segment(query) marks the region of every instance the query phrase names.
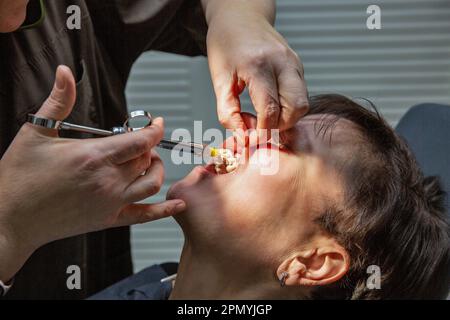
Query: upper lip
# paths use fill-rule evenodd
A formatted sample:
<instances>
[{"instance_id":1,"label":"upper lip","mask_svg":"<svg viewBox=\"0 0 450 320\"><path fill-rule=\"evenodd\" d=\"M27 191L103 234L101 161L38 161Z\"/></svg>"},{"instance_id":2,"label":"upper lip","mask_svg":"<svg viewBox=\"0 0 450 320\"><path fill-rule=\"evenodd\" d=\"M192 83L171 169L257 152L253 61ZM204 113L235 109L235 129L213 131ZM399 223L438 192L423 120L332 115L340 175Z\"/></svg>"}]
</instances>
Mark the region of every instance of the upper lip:
<instances>
[{"instance_id":1,"label":"upper lip","mask_svg":"<svg viewBox=\"0 0 450 320\"><path fill-rule=\"evenodd\" d=\"M258 149L271 149L275 150L280 151L280 147L277 145L270 142L265 142L267 143L256 144L258 145L249 146L249 156L253 155Z\"/></svg>"}]
</instances>

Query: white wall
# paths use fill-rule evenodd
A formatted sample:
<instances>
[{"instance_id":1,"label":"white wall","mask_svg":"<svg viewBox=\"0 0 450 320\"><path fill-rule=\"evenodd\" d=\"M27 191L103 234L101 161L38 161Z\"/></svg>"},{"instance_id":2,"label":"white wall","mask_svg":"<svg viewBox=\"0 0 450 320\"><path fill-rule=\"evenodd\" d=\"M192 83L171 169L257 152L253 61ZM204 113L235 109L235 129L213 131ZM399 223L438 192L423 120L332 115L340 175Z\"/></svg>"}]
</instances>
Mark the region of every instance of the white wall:
<instances>
[{"instance_id":1,"label":"white wall","mask_svg":"<svg viewBox=\"0 0 450 320\"><path fill-rule=\"evenodd\" d=\"M337 92L351 96L368 98L377 105L384 116L394 125L410 106L422 102L450 103L450 0L278 0L277 28L288 40L291 45L303 58L310 94ZM147 53L134 66L127 92L130 109L146 108L154 114L166 117L166 134L179 127L191 128L194 120L203 120L207 127L218 127L215 112L215 101L210 82L206 60L202 58L193 59L158 53ZM177 260L182 244L182 234L171 218L160 221L133 227L132 232L133 253L136 271L154 263ZM167 152L161 151L166 167L166 183L161 193L149 200L158 201L163 199L169 185L184 175L191 168L175 166L170 163ZM366 8L373 3L382 8L382 30L368 30L366 26ZM248 97L244 97L246 109L251 109Z\"/></svg>"}]
</instances>

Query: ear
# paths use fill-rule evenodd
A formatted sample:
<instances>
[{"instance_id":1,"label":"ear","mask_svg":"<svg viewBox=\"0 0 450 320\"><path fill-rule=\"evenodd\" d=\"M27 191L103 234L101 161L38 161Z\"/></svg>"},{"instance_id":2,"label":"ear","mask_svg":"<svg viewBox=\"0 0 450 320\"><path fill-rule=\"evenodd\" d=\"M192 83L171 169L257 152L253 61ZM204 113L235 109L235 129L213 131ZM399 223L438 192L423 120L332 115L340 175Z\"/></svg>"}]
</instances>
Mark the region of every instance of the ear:
<instances>
[{"instance_id":1,"label":"ear","mask_svg":"<svg viewBox=\"0 0 450 320\"><path fill-rule=\"evenodd\" d=\"M333 238L320 244L308 249L298 252L289 258L283 261L277 270L277 275L278 279L282 278L285 271L288 275L284 282L286 286L314 286L327 285L335 282L342 278L348 271L350 263L348 254L344 248L337 243Z\"/></svg>"}]
</instances>

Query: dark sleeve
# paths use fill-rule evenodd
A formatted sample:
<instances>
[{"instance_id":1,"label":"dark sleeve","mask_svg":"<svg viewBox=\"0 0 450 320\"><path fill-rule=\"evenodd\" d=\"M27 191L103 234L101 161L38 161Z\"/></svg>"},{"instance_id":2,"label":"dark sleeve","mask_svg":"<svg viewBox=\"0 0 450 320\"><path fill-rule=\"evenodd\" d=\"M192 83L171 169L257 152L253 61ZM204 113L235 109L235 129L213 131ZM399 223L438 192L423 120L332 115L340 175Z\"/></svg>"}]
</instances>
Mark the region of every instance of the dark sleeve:
<instances>
[{"instance_id":1,"label":"dark sleeve","mask_svg":"<svg viewBox=\"0 0 450 320\"><path fill-rule=\"evenodd\" d=\"M191 56L206 55L206 43L207 25L203 9L199 0L184 0L176 14L156 40L153 46L151 46L146 50L155 50Z\"/></svg>"},{"instance_id":2,"label":"dark sleeve","mask_svg":"<svg viewBox=\"0 0 450 320\"><path fill-rule=\"evenodd\" d=\"M191 56L202 55L206 54L206 38L207 26L200 0L106 0L100 1L86 0L99 44L105 48L115 64L131 66L134 62L144 51L155 50Z\"/></svg>"}]
</instances>

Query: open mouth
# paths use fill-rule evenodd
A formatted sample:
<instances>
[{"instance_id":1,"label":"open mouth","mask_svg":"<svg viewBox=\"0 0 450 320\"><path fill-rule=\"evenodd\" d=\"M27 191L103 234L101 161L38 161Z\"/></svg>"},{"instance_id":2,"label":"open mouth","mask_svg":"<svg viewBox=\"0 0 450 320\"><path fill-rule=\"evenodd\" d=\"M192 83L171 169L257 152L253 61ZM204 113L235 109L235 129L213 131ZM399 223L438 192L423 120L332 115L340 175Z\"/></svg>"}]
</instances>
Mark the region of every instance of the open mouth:
<instances>
[{"instance_id":1,"label":"open mouth","mask_svg":"<svg viewBox=\"0 0 450 320\"><path fill-rule=\"evenodd\" d=\"M240 154L236 152L236 153L229 149L214 149L212 157L212 164L214 167L214 171L218 174L225 174L230 173L236 170L240 162Z\"/></svg>"},{"instance_id":2,"label":"open mouth","mask_svg":"<svg viewBox=\"0 0 450 320\"><path fill-rule=\"evenodd\" d=\"M235 171L238 167L240 163L241 157L240 153L235 153L229 149L218 148L213 150L213 153L211 157L211 161L204 167L208 172L212 174L217 175L227 174Z\"/></svg>"},{"instance_id":3,"label":"open mouth","mask_svg":"<svg viewBox=\"0 0 450 320\"><path fill-rule=\"evenodd\" d=\"M211 161L205 168L208 172L213 174L218 175L226 174L234 172L239 166L250 158L257 150L266 149L270 150L285 151L277 145L267 142L266 143L252 146L247 146L247 148L242 149L238 150L235 148L218 148L213 150Z\"/></svg>"}]
</instances>

